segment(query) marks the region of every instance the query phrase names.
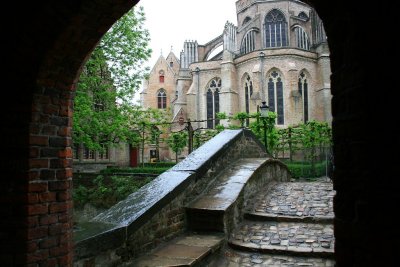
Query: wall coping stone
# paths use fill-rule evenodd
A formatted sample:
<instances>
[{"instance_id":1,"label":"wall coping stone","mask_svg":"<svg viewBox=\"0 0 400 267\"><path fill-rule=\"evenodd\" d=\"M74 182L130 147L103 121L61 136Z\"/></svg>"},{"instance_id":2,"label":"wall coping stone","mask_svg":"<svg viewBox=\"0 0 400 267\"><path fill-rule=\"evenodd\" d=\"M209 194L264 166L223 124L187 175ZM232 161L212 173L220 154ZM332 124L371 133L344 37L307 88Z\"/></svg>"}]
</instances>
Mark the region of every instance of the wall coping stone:
<instances>
[{"instance_id":1,"label":"wall coping stone","mask_svg":"<svg viewBox=\"0 0 400 267\"><path fill-rule=\"evenodd\" d=\"M237 130L225 130L220 133L195 150L182 161L175 165L171 170L180 171L191 171L196 173L196 180L200 179L207 171L212 163L222 154L227 150L229 146L242 136L244 135L253 137L254 141L262 147L264 147L263 145L255 136L251 131L243 129Z\"/></svg>"}]
</instances>

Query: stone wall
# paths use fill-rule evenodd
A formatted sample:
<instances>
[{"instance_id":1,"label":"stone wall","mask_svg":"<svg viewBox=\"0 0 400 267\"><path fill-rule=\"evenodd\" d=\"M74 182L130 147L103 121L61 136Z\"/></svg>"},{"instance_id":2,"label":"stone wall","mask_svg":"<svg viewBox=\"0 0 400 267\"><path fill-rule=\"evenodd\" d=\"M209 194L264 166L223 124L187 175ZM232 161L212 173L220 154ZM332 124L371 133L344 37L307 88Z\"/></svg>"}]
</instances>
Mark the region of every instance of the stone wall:
<instances>
[{"instance_id":1,"label":"stone wall","mask_svg":"<svg viewBox=\"0 0 400 267\"><path fill-rule=\"evenodd\" d=\"M269 159L260 167L256 170L252 176L245 185L238 199L225 213L224 217L225 233L229 236L234 229L242 222L244 213L243 211L253 199L262 190L268 190L274 183L279 182L288 182L290 179L290 175L287 166L278 160L273 159Z\"/></svg>"}]
</instances>

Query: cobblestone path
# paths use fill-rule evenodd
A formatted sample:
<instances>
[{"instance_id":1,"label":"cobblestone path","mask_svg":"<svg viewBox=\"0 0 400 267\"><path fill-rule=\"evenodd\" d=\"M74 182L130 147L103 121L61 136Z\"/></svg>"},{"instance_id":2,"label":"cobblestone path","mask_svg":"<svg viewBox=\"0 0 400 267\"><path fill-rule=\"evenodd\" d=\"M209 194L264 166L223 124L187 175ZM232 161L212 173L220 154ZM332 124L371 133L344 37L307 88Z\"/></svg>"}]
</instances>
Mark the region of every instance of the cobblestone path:
<instances>
[{"instance_id":1,"label":"cobblestone path","mask_svg":"<svg viewBox=\"0 0 400 267\"><path fill-rule=\"evenodd\" d=\"M333 208L332 201L335 194L330 181L322 179L311 182L306 181L300 182L278 183L268 190L266 190L264 195L259 195L247 209L244 222L229 236L228 246L223 252L219 260L211 266L226 267L259 266L280 267L297 266L334 267L333 255L334 251L333 218Z\"/></svg>"},{"instance_id":2,"label":"cobblestone path","mask_svg":"<svg viewBox=\"0 0 400 267\"><path fill-rule=\"evenodd\" d=\"M278 184L270 190L267 196L259 196L252 211L253 214L259 214L266 217L271 216L294 216L301 219L308 217L312 217L315 219L324 219L333 220L333 206L332 201L334 194L331 182L304 182L282 183Z\"/></svg>"}]
</instances>

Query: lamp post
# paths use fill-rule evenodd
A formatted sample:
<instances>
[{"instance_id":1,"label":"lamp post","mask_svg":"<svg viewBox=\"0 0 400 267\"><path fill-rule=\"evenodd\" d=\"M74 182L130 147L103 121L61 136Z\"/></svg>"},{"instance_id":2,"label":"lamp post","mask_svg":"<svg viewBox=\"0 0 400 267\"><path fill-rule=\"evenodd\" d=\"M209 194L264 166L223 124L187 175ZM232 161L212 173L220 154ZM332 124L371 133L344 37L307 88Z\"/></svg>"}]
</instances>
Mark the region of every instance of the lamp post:
<instances>
[{"instance_id":1,"label":"lamp post","mask_svg":"<svg viewBox=\"0 0 400 267\"><path fill-rule=\"evenodd\" d=\"M267 137L267 123L269 108L267 104L266 106L266 101L263 101L261 106L260 107L260 116L263 122L264 134L265 149L267 154L270 152L268 152Z\"/></svg>"}]
</instances>

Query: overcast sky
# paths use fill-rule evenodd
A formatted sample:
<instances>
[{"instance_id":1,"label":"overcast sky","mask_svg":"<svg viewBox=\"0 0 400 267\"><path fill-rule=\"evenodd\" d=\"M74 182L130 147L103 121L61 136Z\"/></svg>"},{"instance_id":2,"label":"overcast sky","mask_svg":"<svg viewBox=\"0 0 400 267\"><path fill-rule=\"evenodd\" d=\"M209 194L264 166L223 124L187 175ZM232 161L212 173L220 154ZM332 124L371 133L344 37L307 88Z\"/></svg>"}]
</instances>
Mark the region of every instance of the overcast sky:
<instances>
[{"instance_id":1,"label":"overcast sky","mask_svg":"<svg viewBox=\"0 0 400 267\"><path fill-rule=\"evenodd\" d=\"M179 54L183 47L184 40L197 40L199 44L204 44L209 41L222 34L226 21L230 21L237 26L235 0L170 0L166 1L160 0L140 0L138 6L143 6L146 17L145 27L149 30L151 39L150 46L153 51L152 56L148 63L148 67L152 68L162 52L165 58L171 50L171 45L175 55L179 58Z\"/></svg>"}]
</instances>

